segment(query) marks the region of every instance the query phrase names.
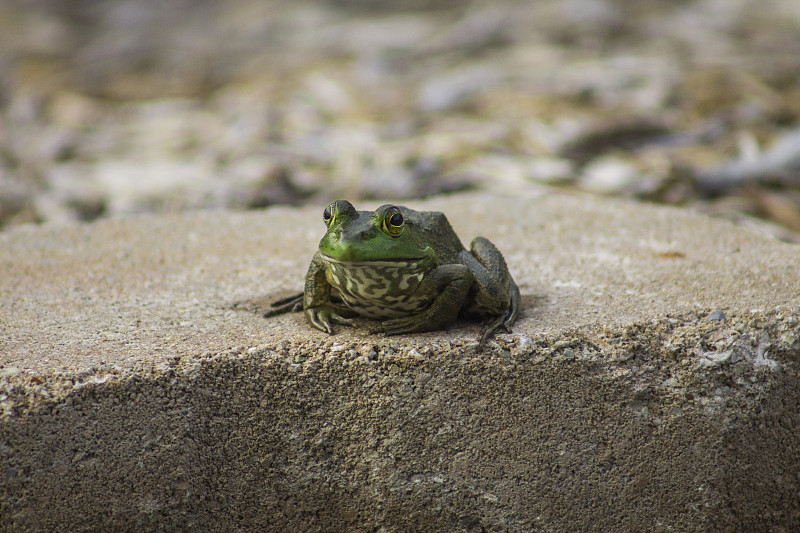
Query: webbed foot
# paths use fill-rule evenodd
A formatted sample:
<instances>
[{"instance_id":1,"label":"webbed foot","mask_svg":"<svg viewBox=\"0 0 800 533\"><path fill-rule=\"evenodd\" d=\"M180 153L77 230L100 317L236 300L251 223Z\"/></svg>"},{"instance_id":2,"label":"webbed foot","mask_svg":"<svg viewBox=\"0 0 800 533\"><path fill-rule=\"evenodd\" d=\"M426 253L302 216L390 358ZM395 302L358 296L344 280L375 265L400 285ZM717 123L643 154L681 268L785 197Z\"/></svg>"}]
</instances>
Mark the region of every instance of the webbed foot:
<instances>
[{"instance_id":1,"label":"webbed foot","mask_svg":"<svg viewBox=\"0 0 800 533\"><path fill-rule=\"evenodd\" d=\"M387 336L413 333L423 331L427 328L423 327L424 322L420 318L418 314L413 316L383 321L380 328L377 329L376 332L382 332Z\"/></svg>"},{"instance_id":2,"label":"webbed foot","mask_svg":"<svg viewBox=\"0 0 800 533\"><path fill-rule=\"evenodd\" d=\"M506 317L502 315L485 322L481 330L477 350L481 352L488 339L492 337L498 330L503 329L508 332L511 332L510 325L506 323Z\"/></svg>"},{"instance_id":3,"label":"webbed foot","mask_svg":"<svg viewBox=\"0 0 800 533\"><path fill-rule=\"evenodd\" d=\"M303 298L304 294L302 293L297 294L275 301L270 304L271 309L264 313L263 317L267 318L290 312L296 312L303 309Z\"/></svg>"}]
</instances>

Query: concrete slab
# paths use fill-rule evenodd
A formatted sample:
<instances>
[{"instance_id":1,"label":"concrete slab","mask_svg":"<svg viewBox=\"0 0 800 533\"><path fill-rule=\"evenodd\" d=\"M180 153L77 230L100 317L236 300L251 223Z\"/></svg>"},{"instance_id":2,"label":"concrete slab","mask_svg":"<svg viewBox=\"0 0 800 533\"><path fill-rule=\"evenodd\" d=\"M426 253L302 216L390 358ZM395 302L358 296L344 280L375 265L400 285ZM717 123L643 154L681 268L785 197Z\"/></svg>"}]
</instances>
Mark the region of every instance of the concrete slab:
<instances>
[{"instance_id":1,"label":"concrete slab","mask_svg":"<svg viewBox=\"0 0 800 533\"><path fill-rule=\"evenodd\" d=\"M731 224L675 209L549 192L531 198L471 194L407 204L414 208L443 210L465 243L480 234L492 240L504 253L523 295L523 310L513 334L498 335L483 354L474 351L479 326L462 322L447 331L388 338L341 326L334 337L308 328L301 313L264 320L259 313L270 299L298 291L322 231L321 207L243 213L219 211L101 221L92 224L16 228L0 234L0 459L6 473L0 482L0 526L16 530L201 527L257 529L267 526L303 530L542 530L710 530L741 526L790 528L800 524L800 448L795 442L800 426L800 322L800 248L768 239Z\"/></svg>"},{"instance_id":2,"label":"concrete slab","mask_svg":"<svg viewBox=\"0 0 800 533\"><path fill-rule=\"evenodd\" d=\"M328 335L310 330L300 314L265 321L254 313L235 312L234 303L253 299L253 308L273 297L301 290L308 264L324 231L320 207L300 209L277 208L249 213L218 211L101 221L91 224L18 228L0 235L0 309L2 313L2 364L44 373L60 370L76 371L97 365L147 361L157 364L168 358L273 343L284 338L323 343ZM599 201L595 198L551 193L538 198L463 196L428 202L408 202L414 208L443 210L466 244L476 235L486 235L503 251L526 301L515 331L529 335L554 334L589 325L614 326L705 308L745 311L797 304L800 300L800 252L796 246L779 244L737 226L670 208L644 208L634 203ZM462 325L450 332L406 337L421 342L436 340L472 340L478 329ZM374 342L378 337L341 327L338 342ZM378 202L357 208L374 208Z\"/></svg>"}]
</instances>

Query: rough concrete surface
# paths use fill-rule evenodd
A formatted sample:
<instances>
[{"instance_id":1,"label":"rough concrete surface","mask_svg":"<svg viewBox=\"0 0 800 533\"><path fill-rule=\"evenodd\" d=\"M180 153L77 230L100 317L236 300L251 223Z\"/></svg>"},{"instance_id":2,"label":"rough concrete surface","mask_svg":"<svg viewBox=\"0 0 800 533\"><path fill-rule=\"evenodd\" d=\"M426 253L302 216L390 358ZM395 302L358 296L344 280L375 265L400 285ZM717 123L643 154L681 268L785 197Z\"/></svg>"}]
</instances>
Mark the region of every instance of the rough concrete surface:
<instances>
[{"instance_id":1,"label":"rough concrete surface","mask_svg":"<svg viewBox=\"0 0 800 533\"><path fill-rule=\"evenodd\" d=\"M343 327L332 337L310 329L300 313L264 320L259 312L270 299L298 291L323 228L319 209L274 208L256 213L208 212L102 221L85 225L19 227L0 236L0 530L59 530L516 531L792 531L800 529L800 268L800 247L775 242L739 227L679 210L549 192L529 197L467 195L408 204L415 208L444 210L464 242L484 234L503 251L523 294L523 310L513 334L498 335L482 354L475 351L478 324L459 323L448 331L389 338Z\"/></svg>"}]
</instances>

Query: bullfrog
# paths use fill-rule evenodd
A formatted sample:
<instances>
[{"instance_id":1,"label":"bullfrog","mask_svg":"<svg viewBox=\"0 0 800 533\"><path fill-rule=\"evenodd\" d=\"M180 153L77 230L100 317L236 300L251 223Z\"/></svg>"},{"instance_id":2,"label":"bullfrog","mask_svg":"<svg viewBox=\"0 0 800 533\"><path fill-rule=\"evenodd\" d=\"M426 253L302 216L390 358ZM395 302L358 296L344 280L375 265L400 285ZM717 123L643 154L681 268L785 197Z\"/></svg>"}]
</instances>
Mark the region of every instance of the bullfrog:
<instances>
[{"instance_id":1,"label":"bullfrog","mask_svg":"<svg viewBox=\"0 0 800 533\"><path fill-rule=\"evenodd\" d=\"M373 211L358 211L349 201L337 200L325 208L322 217L327 229L311 262L305 280L304 292L275 302L265 317L302 309L310 325L329 334L334 334L333 324L353 326L355 316L380 321L378 330L388 335L404 334L445 329L459 317L484 319L478 349L500 328L509 331L518 315L520 294L500 251L487 238L479 237L472 240L469 251L465 248L444 214L440 212L419 211L386 203Z\"/></svg>"}]
</instances>

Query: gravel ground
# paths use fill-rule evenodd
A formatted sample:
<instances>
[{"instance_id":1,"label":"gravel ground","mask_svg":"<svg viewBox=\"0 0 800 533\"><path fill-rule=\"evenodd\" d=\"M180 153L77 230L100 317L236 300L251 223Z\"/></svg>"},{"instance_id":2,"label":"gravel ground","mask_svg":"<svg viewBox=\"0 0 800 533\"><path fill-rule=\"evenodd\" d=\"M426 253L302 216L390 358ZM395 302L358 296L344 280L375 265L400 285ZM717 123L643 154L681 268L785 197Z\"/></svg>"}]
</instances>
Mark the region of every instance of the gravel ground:
<instances>
[{"instance_id":1,"label":"gravel ground","mask_svg":"<svg viewBox=\"0 0 800 533\"><path fill-rule=\"evenodd\" d=\"M275 204L323 204L335 198L414 198L473 188L508 192L543 187L560 187L692 207L752 224L782 239L800 242L800 4L795 0L703 0L672 2L613 0L466 1L462 0L331 0L324 2L144 0L75 1L7 0L0 5L0 228L28 222L83 220L137 213L216 207L257 208Z\"/></svg>"}]
</instances>

